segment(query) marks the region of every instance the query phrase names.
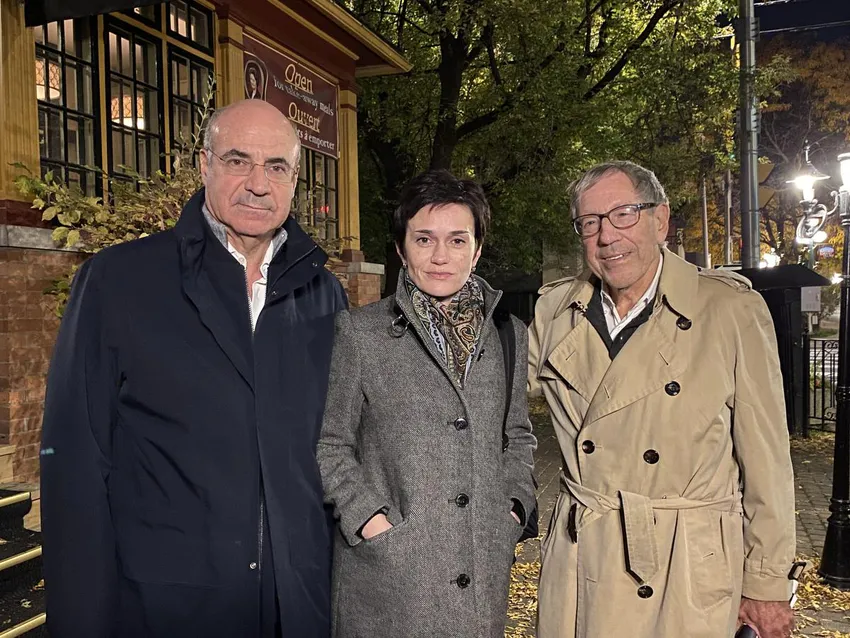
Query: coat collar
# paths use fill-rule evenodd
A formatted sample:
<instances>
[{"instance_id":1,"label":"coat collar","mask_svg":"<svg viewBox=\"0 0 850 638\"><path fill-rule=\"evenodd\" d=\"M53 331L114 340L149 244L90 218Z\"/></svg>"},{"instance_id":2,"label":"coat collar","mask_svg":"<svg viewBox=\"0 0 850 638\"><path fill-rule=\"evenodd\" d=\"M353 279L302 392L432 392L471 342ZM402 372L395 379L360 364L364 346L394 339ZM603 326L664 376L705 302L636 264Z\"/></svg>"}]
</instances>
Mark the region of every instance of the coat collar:
<instances>
[{"instance_id":1,"label":"coat collar","mask_svg":"<svg viewBox=\"0 0 850 638\"><path fill-rule=\"evenodd\" d=\"M202 207L205 200L205 190L201 189L187 202L173 231L178 239L182 285L185 293L196 308L200 318L210 331L220 347L249 386L253 387L253 345L244 273L241 267L217 238L204 218ZM289 238L271 261L269 268L266 305L271 305L285 297L288 292L312 279L328 257L290 215L283 226Z\"/></svg>"},{"instance_id":2,"label":"coat collar","mask_svg":"<svg viewBox=\"0 0 850 638\"><path fill-rule=\"evenodd\" d=\"M665 250L661 278L652 317L626 344L612 362L602 340L586 319L585 314L597 280L588 269L573 281L555 313L556 322L568 324L568 329L549 350L545 364L539 373L542 378L564 378L588 404L584 413L572 401L568 407L577 424L587 425L640 399L675 379L688 365L689 351L686 345L689 333L678 322L679 316L691 320L696 313L697 301L698 270L671 252Z\"/></svg>"},{"instance_id":3,"label":"coat collar","mask_svg":"<svg viewBox=\"0 0 850 638\"><path fill-rule=\"evenodd\" d=\"M656 303L662 302L668 305L675 314L692 320L695 313L698 278L698 269L667 249L662 249L664 261L660 278ZM598 280L595 274L588 268L577 277L555 311L554 317L558 318L563 312L572 307L582 312L588 307Z\"/></svg>"},{"instance_id":4,"label":"coat collar","mask_svg":"<svg viewBox=\"0 0 850 638\"><path fill-rule=\"evenodd\" d=\"M400 338L408 328L412 328L426 349L447 377L463 402L463 394L462 389L446 366L444 358L437 352L436 347L432 339L421 325L408 292L405 280L405 273L403 269L399 272L394 300L395 306L393 312L395 318L389 328L392 335ZM503 293L491 287L484 279L473 274L472 276L481 287L484 297L484 320L478 342L482 343L490 329L493 314Z\"/></svg>"},{"instance_id":5,"label":"coat collar","mask_svg":"<svg viewBox=\"0 0 850 638\"><path fill-rule=\"evenodd\" d=\"M658 299L664 303L676 314L692 321L697 311L697 297L699 269L665 248L663 249L664 263L659 284Z\"/></svg>"}]
</instances>

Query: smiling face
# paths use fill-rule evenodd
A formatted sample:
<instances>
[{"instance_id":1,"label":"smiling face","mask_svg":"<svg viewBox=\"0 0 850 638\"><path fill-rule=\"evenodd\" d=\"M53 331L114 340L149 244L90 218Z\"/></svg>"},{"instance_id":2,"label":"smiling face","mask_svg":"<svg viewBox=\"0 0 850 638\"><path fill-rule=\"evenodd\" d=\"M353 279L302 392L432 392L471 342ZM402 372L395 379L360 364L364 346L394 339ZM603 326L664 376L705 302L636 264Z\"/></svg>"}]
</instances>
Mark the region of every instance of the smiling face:
<instances>
[{"instance_id":1,"label":"smiling face","mask_svg":"<svg viewBox=\"0 0 850 638\"><path fill-rule=\"evenodd\" d=\"M630 228L616 230L607 218L602 220L600 232L583 240L584 251L589 267L607 286L611 293L634 292L640 296L651 284L657 269L661 245L667 234L669 218L669 208L665 203L655 208L641 211L638 223ZM628 175L618 171L612 171L601 178L583 193L579 202L579 215L603 214L620 205L644 203L644 198L637 192Z\"/></svg>"},{"instance_id":2,"label":"smiling face","mask_svg":"<svg viewBox=\"0 0 850 638\"><path fill-rule=\"evenodd\" d=\"M403 250L397 250L407 266L410 278L421 291L441 301L446 301L455 295L467 281L480 256L481 250L475 240L475 224L473 214L466 205L452 203L439 206L427 206L421 209L408 221Z\"/></svg>"},{"instance_id":3,"label":"smiling face","mask_svg":"<svg viewBox=\"0 0 850 638\"><path fill-rule=\"evenodd\" d=\"M211 152L204 150L201 154L201 173L206 189L206 204L213 217L224 224L231 239L248 238L264 239L272 236L275 230L285 222L289 214L296 180L299 150L297 136L292 126L283 114L274 107L260 100L247 100L230 107L220 116L210 134ZM292 179L282 183L269 181L262 166L253 166L248 175L234 175L227 171L225 162L263 164L285 164L293 169Z\"/></svg>"}]
</instances>

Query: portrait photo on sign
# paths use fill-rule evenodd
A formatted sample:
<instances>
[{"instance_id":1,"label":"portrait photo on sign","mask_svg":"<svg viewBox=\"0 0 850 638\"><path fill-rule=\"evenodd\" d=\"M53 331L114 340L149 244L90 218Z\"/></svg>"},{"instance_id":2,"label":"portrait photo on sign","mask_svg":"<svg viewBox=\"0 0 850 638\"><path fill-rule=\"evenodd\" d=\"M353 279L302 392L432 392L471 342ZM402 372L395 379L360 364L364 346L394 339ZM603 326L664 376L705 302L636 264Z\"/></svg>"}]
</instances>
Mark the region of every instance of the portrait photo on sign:
<instances>
[{"instance_id":1,"label":"portrait photo on sign","mask_svg":"<svg viewBox=\"0 0 850 638\"><path fill-rule=\"evenodd\" d=\"M265 100L266 96L267 80L267 74L264 63L257 59L250 59L245 62L244 72L245 82L245 97L248 99L258 99Z\"/></svg>"}]
</instances>

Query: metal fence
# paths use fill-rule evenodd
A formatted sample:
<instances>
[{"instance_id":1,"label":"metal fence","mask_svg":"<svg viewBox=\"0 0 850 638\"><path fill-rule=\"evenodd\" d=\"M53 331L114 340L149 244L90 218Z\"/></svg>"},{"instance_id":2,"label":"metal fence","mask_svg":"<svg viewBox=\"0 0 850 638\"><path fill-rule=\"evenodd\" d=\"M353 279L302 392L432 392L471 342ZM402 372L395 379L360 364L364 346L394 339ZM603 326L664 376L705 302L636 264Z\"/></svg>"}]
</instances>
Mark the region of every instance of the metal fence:
<instances>
[{"instance_id":1,"label":"metal fence","mask_svg":"<svg viewBox=\"0 0 850 638\"><path fill-rule=\"evenodd\" d=\"M835 389L837 385L838 365L838 340L804 337L804 360L809 362L807 369L808 393L805 393L808 399L806 426L804 433L808 428L833 431L835 427L836 413L836 404Z\"/></svg>"}]
</instances>

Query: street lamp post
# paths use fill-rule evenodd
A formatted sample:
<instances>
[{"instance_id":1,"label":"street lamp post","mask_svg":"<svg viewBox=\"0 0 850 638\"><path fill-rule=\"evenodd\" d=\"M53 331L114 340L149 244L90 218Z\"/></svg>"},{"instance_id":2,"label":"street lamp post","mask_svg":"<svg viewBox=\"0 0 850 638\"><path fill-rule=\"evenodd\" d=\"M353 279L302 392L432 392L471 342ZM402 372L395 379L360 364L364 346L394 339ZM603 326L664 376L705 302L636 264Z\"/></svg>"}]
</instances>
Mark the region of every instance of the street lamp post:
<instances>
[{"instance_id":1,"label":"street lamp post","mask_svg":"<svg viewBox=\"0 0 850 638\"><path fill-rule=\"evenodd\" d=\"M841 589L850 589L850 412L850 354L847 347L850 327L850 241L850 152L838 157L841 164L842 185L836 196L843 236L842 275L840 301L839 349L836 424L833 475L833 485L827 531L819 573L827 583Z\"/></svg>"},{"instance_id":2,"label":"street lamp post","mask_svg":"<svg viewBox=\"0 0 850 638\"><path fill-rule=\"evenodd\" d=\"M814 249L814 236L833 213L838 212L843 231L843 244L838 359L838 377L835 395L837 403L832 492L827 529L819 573L828 584L839 589L850 589L850 353L847 346L850 335L850 152L837 156L841 166L842 185L838 192L833 193L835 205L831 211L819 204L804 209L805 214L797 228L797 239L810 241ZM804 194L804 200L814 201L813 189Z\"/></svg>"}]
</instances>

